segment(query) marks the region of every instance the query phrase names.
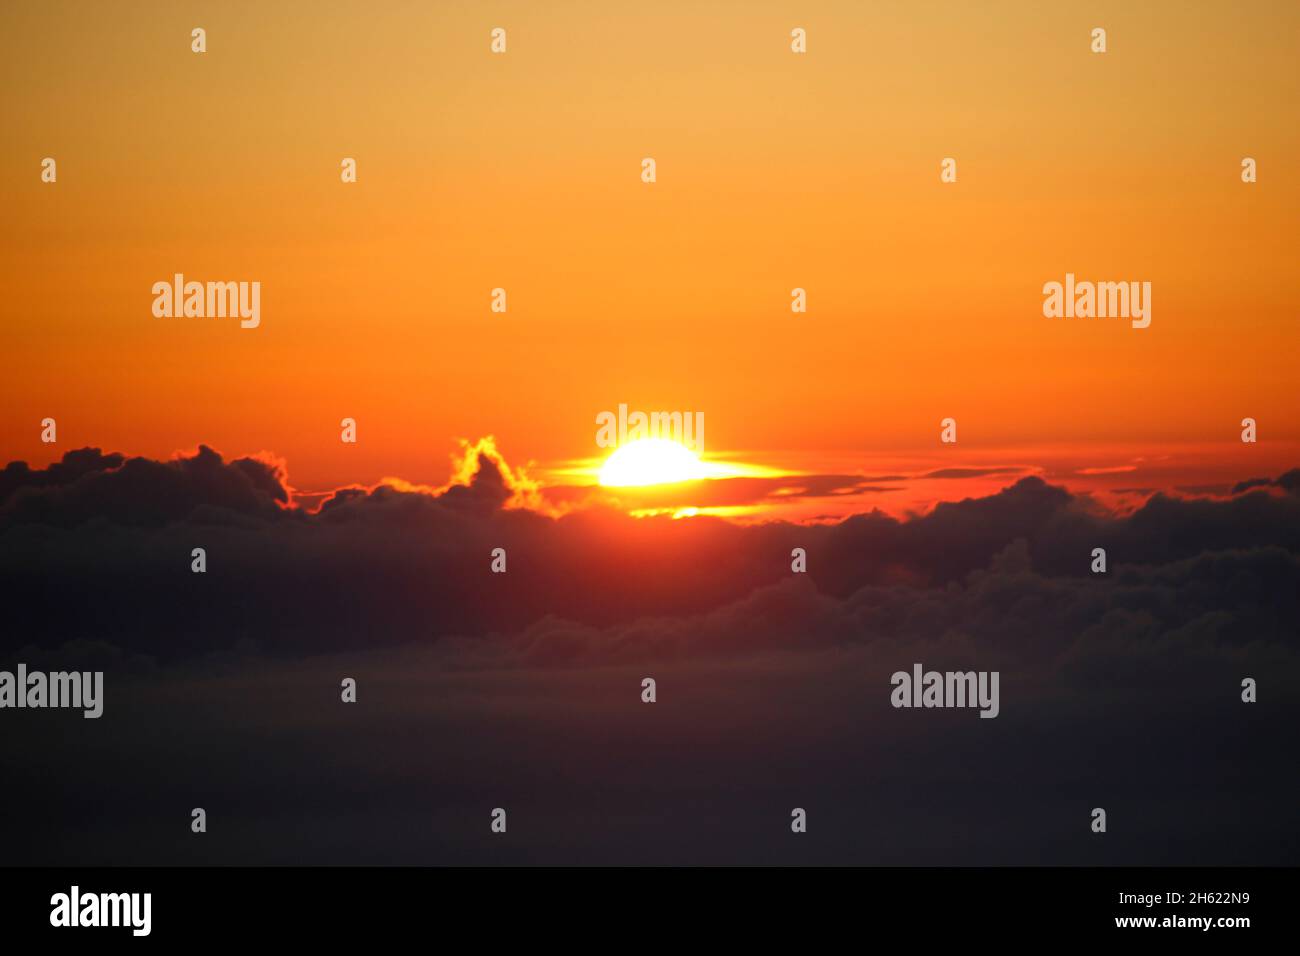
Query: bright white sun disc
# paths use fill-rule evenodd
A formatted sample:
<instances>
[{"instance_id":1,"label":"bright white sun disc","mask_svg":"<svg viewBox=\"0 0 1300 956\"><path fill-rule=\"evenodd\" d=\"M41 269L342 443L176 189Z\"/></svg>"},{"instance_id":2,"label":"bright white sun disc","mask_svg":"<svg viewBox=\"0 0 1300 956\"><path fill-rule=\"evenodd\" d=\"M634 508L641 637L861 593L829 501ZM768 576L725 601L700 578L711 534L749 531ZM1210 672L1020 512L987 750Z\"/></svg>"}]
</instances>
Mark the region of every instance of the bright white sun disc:
<instances>
[{"instance_id":1,"label":"bright white sun disc","mask_svg":"<svg viewBox=\"0 0 1300 956\"><path fill-rule=\"evenodd\" d=\"M706 469L697 456L683 445L668 439L640 439L624 445L613 452L600 469L599 480L600 485L622 487L672 483L699 479L706 475Z\"/></svg>"}]
</instances>

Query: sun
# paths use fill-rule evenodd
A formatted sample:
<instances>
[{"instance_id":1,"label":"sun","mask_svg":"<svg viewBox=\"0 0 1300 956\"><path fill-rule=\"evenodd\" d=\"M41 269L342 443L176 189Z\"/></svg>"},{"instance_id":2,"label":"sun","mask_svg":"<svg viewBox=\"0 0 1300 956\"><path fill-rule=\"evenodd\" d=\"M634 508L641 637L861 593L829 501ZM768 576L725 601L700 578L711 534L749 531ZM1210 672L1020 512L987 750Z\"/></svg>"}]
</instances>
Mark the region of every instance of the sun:
<instances>
[{"instance_id":1,"label":"sun","mask_svg":"<svg viewBox=\"0 0 1300 956\"><path fill-rule=\"evenodd\" d=\"M600 485L612 487L640 486L681 482L700 479L708 476L708 470L696 455L682 444L668 439L654 438L636 440L624 445L613 452L600 469L598 480Z\"/></svg>"}]
</instances>

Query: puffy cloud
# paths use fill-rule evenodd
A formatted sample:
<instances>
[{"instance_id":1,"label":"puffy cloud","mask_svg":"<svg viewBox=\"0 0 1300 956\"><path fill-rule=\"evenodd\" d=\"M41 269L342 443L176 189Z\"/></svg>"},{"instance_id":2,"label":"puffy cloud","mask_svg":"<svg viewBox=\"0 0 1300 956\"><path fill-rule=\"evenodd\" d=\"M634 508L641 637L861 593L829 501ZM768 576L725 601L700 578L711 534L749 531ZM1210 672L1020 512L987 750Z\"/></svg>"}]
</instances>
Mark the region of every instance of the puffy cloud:
<instances>
[{"instance_id":1,"label":"puffy cloud","mask_svg":"<svg viewBox=\"0 0 1300 956\"><path fill-rule=\"evenodd\" d=\"M66 454L61 462L37 472L20 462L9 463L0 486L0 528L36 524L70 529L87 522L107 522L115 525L152 527L191 519L199 509L214 509L255 517L273 517L290 496L275 465L247 457L226 464L218 453L202 445L193 456L165 461L102 454L98 449L84 449Z\"/></svg>"}]
</instances>

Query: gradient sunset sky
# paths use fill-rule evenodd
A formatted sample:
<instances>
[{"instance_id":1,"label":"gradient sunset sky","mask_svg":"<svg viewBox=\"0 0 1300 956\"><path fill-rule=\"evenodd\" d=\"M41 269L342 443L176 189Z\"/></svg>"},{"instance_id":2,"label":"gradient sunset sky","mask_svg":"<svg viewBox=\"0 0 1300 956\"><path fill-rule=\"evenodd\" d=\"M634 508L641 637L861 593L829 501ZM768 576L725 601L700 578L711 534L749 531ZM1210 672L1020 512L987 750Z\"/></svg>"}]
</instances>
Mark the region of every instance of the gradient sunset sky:
<instances>
[{"instance_id":1,"label":"gradient sunset sky","mask_svg":"<svg viewBox=\"0 0 1300 956\"><path fill-rule=\"evenodd\" d=\"M1292 57L1300 10L1295 3L775 3L429 2L398 4L13 3L0 8L4 115L0 455L42 465L81 445L161 458L205 443L228 455L267 452L284 460L293 486L310 491L395 477L438 486L458 441L492 434L506 459L544 478L597 455L595 415L619 407L705 412L707 454L813 474L883 476L955 469L1025 468L1082 489L1208 489L1300 463L1295 380L1300 77ZM191 279L261 281L262 326L246 331L231 319L155 319L150 286L179 272ZM1070 272L1082 279L1152 282L1153 323L1042 317L1042 285ZM957 491L930 481L923 493L856 497L854 508L916 504ZM958 420L959 445L939 444L939 421ZM791 288L808 289L808 314L790 314ZM357 419L359 444L339 442L341 418ZM1088 33L1106 27L1110 52L1091 54ZM939 161L957 158L959 182L940 184ZM1245 416L1260 422L1257 446L1238 440ZM41 444L40 421L58 419L59 444ZM808 54L790 53L791 28L808 30ZM341 158L356 157L359 182L340 183ZM489 312L492 288L508 290L508 314ZM489 32L508 30L508 53L490 54ZM1240 182L1244 156L1259 161L1259 182ZM40 182L44 156L58 159L58 183ZM657 159L658 182L640 182L641 158ZM189 51L193 27L207 29L208 53Z\"/></svg>"}]
</instances>

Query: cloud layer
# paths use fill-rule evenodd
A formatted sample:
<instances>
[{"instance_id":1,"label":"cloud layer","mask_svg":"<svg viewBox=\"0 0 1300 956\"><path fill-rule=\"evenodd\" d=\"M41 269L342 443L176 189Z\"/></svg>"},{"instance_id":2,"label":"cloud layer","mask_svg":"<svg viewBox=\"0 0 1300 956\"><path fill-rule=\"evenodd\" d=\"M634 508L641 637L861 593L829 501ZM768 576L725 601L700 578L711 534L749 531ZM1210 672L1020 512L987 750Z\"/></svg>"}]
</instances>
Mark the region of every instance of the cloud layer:
<instances>
[{"instance_id":1,"label":"cloud layer","mask_svg":"<svg viewBox=\"0 0 1300 956\"><path fill-rule=\"evenodd\" d=\"M1229 501L1159 497L1120 517L1034 477L904 522L875 512L828 525L733 525L717 519L638 519L596 508L553 518L519 506L528 491L498 456L481 453L448 488L340 490L314 514L295 507L281 465L255 458L226 462L207 449L163 463L81 450L44 471L11 464L0 476L0 585L8 612L1 651L6 662L106 670L106 716L99 721L61 720L61 713L5 714L23 730L0 743L0 760L46 783L17 793L0 835L20 858L74 862L884 862L889 863L1296 862L1298 777L1288 742L1300 711L1300 499L1290 478L1245 487ZM914 663L1002 672L1002 716L980 721L970 711L903 711L888 706L889 675ZM197 845L188 839L188 808L205 805L224 835ZM518 835L493 844L485 822L492 806L509 806ZM794 805L810 810L809 840L791 843L787 816ZM1115 824L1103 838L1087 831L1090 808L1105 805ZM341 677L358 679L359 704L338 702ZM1259 680L1260 703L1240 702L1240 680ZM640 703L642 677L658 680L659 703ZM807 550L808 574L790 573L793 547ZM494 547L508 551L508 573L490 573ZM190 572L192 548L206 549L208 572ZM1108 574L1090 573L1096 547L1107 550Z\"/></svg>"}]
</instances>

